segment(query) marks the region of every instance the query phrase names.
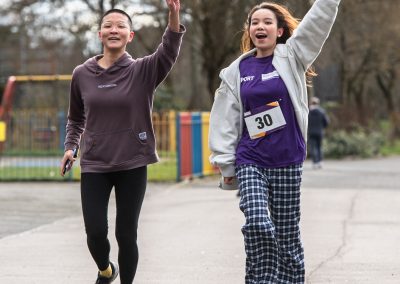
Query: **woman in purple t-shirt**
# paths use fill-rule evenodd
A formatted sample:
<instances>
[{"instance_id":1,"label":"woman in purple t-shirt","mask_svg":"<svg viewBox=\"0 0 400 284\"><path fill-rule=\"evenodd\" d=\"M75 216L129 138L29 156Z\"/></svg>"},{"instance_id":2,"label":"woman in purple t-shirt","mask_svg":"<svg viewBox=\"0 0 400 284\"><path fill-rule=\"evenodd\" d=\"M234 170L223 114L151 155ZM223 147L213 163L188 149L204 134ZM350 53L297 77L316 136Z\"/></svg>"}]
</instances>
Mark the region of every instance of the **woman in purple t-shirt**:
<instances>
[{"instance_id":1,"label":"woman in purple t-shirt","mask_svg":"<svg viewBox=\"0 0 400 284\"><path fill-rule=\"evenodd\" d=\"M246 224L241 228L244 236L246 255L246 284L287 283L305 283L304 255L300 235L300 189L302 173L302 165L306 155L307 120L308 112L306 78L315 75L309 68L318 55L333 25L340 0L316 0L300 24L282 5L265 2L254 7L249 14L242 39L242 55L220 73L221 84L216 93L210 119L209 145L212 152L210 161L219 168L223 177L222 188L238 183L240 195L240 208L246 217Z\"/></svg>"}]
</instances>

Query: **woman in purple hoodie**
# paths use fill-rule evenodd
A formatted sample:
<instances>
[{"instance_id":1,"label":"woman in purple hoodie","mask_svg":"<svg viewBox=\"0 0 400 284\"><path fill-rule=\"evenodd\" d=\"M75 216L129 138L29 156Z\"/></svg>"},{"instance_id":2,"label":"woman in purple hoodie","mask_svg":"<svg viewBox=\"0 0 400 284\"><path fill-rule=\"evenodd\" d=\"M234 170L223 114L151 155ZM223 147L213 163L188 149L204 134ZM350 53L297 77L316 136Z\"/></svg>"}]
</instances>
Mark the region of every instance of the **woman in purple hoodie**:
<instances>
[{"instance_id":1,"label":"woman in purple hoodie","mask_svg":"<svg viewBox=\"0 0 400 284\"><path fill-rule=\"evenodd\" d=\"M153 54L143 58L133 59L126 51L126 45L133 40L132 22L128 14L121 10L113 9L106 12L100 22L99 38L103 44L104 54L98 55L77 66L73 72L70 94L70 102L65 143L65 153L60 165L61 175L65 174L65 166L70 167L75 160L74 151L80 147L81 183L81 198L88 248L99 270L96 283L111 283L120 274L121 284L132 284L135 275L138 261L137 228L139 215L146 188L147 178L147 165L158 161L151 118L154 93L156 88L166 77L176 61L185 29L179 22L180 0L166 0L169 10L169 21L161 43ZM108 218L107 213L110 194L113 187L115 188L116 206L116 238L119 246L118 261L119 267L109 259L110 245L108 238Z\"/></svg>"}]
</instances>

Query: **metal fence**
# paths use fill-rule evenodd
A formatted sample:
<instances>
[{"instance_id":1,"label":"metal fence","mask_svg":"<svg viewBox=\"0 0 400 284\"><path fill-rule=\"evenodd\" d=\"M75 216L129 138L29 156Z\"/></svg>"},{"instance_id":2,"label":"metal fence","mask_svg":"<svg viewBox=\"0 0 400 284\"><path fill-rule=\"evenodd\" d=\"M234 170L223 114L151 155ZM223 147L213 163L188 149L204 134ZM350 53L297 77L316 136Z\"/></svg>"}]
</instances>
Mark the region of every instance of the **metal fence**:
<instances>
[{"instance_id":1,"label":"metal fence","mask_svg":"<svg viewBox=\"0 0 400 284\"><path fill-rule=\"evenodd\" d=\"M45 180L78 180L80 176L79 162L75 163L73 168L64 179L59 174L59 169L60 161L63 155L66 119L66 113L56 108L36 109L17 109L13 111L10 121L7 124L4 141L0 143L0 181ZM177 176L175 135L174 131L175 119L175 112L153 113L153 124L157 140L157 149L161 160L159 163L149 166L149 179L155 181L175 180Z\"/></svg>"}]
</instances>

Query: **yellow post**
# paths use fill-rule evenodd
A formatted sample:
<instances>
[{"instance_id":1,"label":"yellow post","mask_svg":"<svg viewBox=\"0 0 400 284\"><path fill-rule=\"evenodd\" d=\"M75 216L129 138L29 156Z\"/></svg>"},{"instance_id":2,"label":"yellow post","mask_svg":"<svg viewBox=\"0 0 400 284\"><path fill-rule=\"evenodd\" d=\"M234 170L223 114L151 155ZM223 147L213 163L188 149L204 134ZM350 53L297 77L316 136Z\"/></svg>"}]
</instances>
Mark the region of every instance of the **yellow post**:
<instances>
[{"instance_id":1,"label":"yellow post","mask_svg":"<svg viewBox=\"0 0 400 284\"><path fill-rule=\"evenodd\" d=\"M5 142L6 140L6 123L4 121L0 121L0 142Z\"/></svg>"},{"instance_id":2,"label":"yellow post","mask_svg":"<svg viewBox=\"0 0 400 284\"><path fill-rule=\"evenodd\" d=\"M209 175L214 173L214 171L213 167L209 161L209 156L211 155L211 151L209 150L208 143L209 123L210 112L203 112L201 113L202 125L202 149L203 149L202 153L203 175Z\"/></svg>"},{"instance_id":3,"label":"yellow post","mask_svg":"<svg viewBox=\"0 0 400 284\"><path fill-rule=\"evenodd\" d=\"M60 81L69 81L72 79L72 75L21 75L19 76L14 76L16 81L19 82L39 81L55 81L59 80Z\"/></svg>"},{"instance_id":4,"label":"yellow post","mask_svg":"<svg viewBox=\"0 0 400 284\"><path fill-rule=\"evenodd\" d=\"M175 153L176 151L176 112L170 109L168 117L169 129L169 151Z\"/></svg>"}]
</instances>

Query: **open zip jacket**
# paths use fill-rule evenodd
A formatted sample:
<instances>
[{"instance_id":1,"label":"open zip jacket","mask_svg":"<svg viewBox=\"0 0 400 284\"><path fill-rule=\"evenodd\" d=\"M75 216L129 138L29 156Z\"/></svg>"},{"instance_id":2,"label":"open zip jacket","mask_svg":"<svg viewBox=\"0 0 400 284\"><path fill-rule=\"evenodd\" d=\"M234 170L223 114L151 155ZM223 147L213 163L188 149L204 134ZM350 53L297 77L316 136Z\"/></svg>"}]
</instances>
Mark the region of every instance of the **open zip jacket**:
<instances>
[{"instance_id":1,"label":"open zip jacket","mask_svg":"<svg viewBox=\"0 0 400 284\"><path fill-rule=\"evenodd\" d=\"M308 112L308 103L306 81L306 71L318 56L330 32L336 17L340 0L317 0L310 9L292 35L285 44L277 44L272 63L287 87L294 109L295 115L303 137L306 142L307 136ZM256 48L242 55L220 72L221 83L215 94L215 98L210 117L209 145L211 152L210 161L214 166L218 166L223 177L235 177L235 170L236 148L242 135L243 127L243 107L240 95L240 75L239 64L244 58L255 55Z\"/></svg>"}]
</instances>

